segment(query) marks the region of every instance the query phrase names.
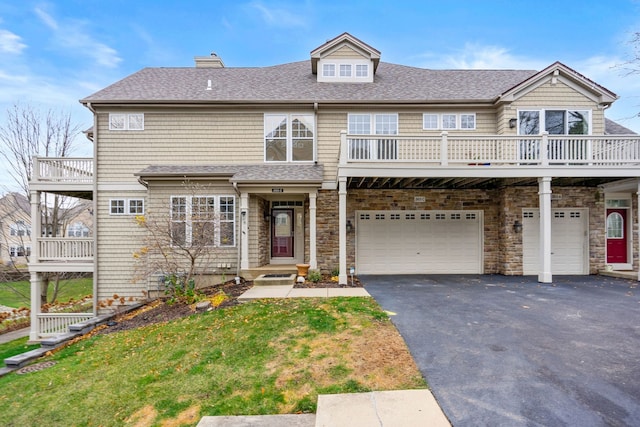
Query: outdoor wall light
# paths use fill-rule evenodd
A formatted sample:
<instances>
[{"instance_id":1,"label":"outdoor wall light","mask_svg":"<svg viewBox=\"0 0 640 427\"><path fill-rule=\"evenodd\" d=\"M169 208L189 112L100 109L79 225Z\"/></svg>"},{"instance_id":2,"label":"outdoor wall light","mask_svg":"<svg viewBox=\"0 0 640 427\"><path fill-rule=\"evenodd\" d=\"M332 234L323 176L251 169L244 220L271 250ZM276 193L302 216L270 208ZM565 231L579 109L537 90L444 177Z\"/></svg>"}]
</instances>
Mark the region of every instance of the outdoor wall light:
<instances>
[{"instance_id":1,"label":"outdoor wall light","mask_svg":"<svg viewBox=\"0 0 640 427\"><path fill-rule=\"evenodd\" d=\"M517 123L517 119L516 118L512 118L510 119L509 120L509 127L513 129L514 128L515 128Z\"/></svg>"},{"instance_id":2,"label":"outdoor wall light","mask_svg":"<svg viewBox=\"0 0 640 427\"><path fill-rule=\"evenodd\" d=\"M522 223L518 220L517 219L514 223L513 228L514 232L519 234L520 233L522 232L523 227Z\"/></svg>"},{"instance_id":3,"label":"outdoor wall light","mask_svg":"<svg viewBox=\"0 0 640 427\"><path fill-rule=\"evenodd\" d=\"M354 229L354 227L351 221L352 220L347 220L346 227L346 231L348 232L352 232Z\"/></svg>"}]
</instances>

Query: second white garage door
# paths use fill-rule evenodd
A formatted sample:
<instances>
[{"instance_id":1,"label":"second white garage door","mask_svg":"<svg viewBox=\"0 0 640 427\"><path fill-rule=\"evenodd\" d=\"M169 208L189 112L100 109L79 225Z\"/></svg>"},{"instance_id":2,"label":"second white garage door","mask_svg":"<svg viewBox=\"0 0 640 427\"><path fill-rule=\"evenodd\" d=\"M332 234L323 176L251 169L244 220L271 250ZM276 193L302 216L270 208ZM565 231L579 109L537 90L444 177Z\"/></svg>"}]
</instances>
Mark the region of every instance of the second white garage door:
<instances>
[{"instance_id":1,"label":"second white garage door","mask_svg":"<svg viewBox=\"0 0 640 427\"><path fill-rule=\"evenodd\" d=\"M483 218L482 211L421 211L356 211L356 266L358 274L421 274L425 273L440 274L481 274L483 270L483 235L482 230Z\"/></svg>"},{"instance_id":2,"label":"second white garage door","mask_svg":"<svg viewBox=\"0 0 640 427\"><path fill-rule=\"evenodd\" d=\"M588 253L588 210L583 208L575 208L573 209L552 209L551 216L551 274L567 275L572 274L589 274ZM528 209L523 211L523 275L534 275L539 273L539 209Z\"/></svg>"}]
</instances>

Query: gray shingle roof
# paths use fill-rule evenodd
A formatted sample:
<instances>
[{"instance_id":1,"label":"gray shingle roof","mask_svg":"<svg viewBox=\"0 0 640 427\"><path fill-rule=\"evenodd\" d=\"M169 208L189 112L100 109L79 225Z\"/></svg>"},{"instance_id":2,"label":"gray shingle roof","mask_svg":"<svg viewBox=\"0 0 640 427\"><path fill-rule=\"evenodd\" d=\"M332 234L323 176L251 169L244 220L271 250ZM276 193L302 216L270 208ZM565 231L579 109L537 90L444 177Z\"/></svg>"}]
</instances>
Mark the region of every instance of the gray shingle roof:
<instances>
[{"instance_id":1,"label":"gray shingle roof","mask_svg":"<svg viewBox=\"0 0 640 427\"><path fill-rule=\"evenodd\" d=\"M143 179L164 178L171 177L175 178L212 177L228 177L230 182L245 183L286 183L321 184L323 177L323 166L318 164L305 164L301 165L291 164L257 164L255 165L152 165L135 174Z\"/></svg>"},{"instance_id":2,"label":"gray shingle roof","mask_svg":"<svg viewBox=\"0 0 640 427\"><path fill-rule=\"evenodd\" d=\"M204 103L213 102L327 102L408 102L489 101L535 74L533 70L432 70L380 62L374 83L319 83L311 70L310 60L262 68L145 68L85 98L80 102L105 103L147 102L152 103L190 102ZM207 90L208 80L212 83L212 90Z\"/></svg>"},{"instance_id":3,"label":"gray shingle roof","mask_svg":"<svg viewBox=\"0 0 640 427\"><path fill-rule=\"evenodd\" d=\"M605 119L605 134L610 135L632 135L637 133L629 129L610 119Z\"/></svg>"}]
</instances>

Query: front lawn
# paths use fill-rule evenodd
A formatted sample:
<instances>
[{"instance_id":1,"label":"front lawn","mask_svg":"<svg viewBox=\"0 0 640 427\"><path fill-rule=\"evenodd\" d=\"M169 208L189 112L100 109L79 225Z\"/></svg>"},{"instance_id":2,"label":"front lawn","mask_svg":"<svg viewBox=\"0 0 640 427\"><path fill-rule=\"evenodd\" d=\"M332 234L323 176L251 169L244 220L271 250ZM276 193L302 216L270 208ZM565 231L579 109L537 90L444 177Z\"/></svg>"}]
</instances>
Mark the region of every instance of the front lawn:
<instances>
[{"instance_id":1,"label":"front lawn","mask_svg":"<svg viewBox=\"0 0 640 427\"><path fill-rule=\"evenodd\" d=\"M30 307L30 283L27 281L12 282L0 283L0 305L8 306L13 308ZM59 293L57 299L60 302L67 302L71 299L78 300L88 295L92 294L93 290L92 282L92 278L81 278L62 280ZM49 299L53 293L53 285L50 285L48 291Z\"/></svg>"},{"instance_id":2,"label":"front lawn","mask_svg":"<svg viewBox=\"0 0 640 427\"><path fill-rule=\"evenodd\" d=\"M17 426L38 424L111 426L124 425L196 425L203 415L240 415L315 412L317 394L420 388L426 386L401 337L377 304L369 298L262 300L127 331L95 336L76 343L50 356L57 364L41 371L20 375L13 373L0 379L0 425Z\"/></svg>"}]
</instances>

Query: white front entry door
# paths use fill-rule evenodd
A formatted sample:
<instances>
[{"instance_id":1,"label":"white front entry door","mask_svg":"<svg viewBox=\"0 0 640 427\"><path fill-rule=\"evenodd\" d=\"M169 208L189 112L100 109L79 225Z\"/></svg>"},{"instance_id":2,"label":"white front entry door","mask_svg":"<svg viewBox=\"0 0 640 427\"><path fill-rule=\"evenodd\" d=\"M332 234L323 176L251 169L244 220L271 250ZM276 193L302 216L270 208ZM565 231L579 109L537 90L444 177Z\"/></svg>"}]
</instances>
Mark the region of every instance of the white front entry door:
<instances>
[{"instance_id":1,"label":"white front entry door","mask_svg":"<svg viewBox=\"0 0 640 427\"><path fill-rule=\"evenodd\" d=\"M483 211L453 211L417 210L419 211L356 211L356 270L358 274L481 274L483 270Z\"/></svg>"}]
</instances>

